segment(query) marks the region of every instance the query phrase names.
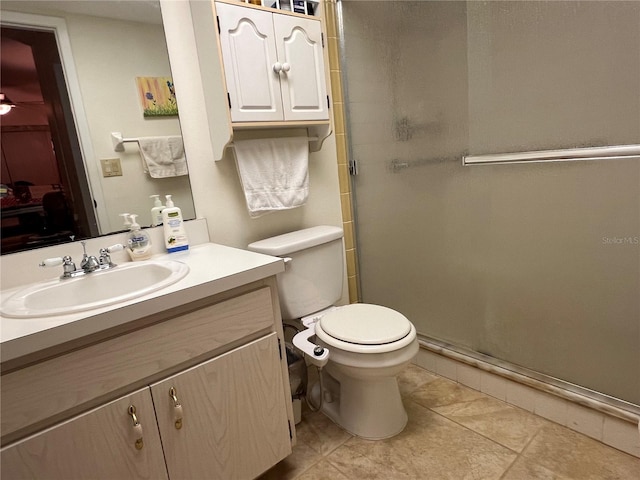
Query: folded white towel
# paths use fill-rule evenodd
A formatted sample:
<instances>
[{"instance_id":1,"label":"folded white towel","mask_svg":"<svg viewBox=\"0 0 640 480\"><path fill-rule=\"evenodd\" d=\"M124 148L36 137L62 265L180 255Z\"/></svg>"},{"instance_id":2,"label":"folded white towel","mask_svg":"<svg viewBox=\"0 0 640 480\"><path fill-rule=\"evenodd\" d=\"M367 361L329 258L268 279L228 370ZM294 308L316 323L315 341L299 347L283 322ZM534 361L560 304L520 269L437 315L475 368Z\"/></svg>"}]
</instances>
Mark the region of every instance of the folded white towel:
<instances>
[{"instance_id":1,"label":"folded white towel","mask_svg":"<svg viewBox=\"0 0 640 480\"><path fill-rule=\"evenodd\" d=\"M188 172L182 139L182 136L165 136L161 137L142 137L138 139L142 159L143 171L148 174L153 178L160 178L186 175Z\"/></svg>"},{"instance_id":2,"label":"folded white towel","mask_svg":"<svg viewBox=\"0 0 640 480\"><path fill-rule=\"evenodd\" d=\"M246 140L234 140L234 146L238 169L244 192L250 216L254 218L272 211L291 209L304 205L308 196L308 159L309 149L307 136Z\"/></svg>"}]
</instances>

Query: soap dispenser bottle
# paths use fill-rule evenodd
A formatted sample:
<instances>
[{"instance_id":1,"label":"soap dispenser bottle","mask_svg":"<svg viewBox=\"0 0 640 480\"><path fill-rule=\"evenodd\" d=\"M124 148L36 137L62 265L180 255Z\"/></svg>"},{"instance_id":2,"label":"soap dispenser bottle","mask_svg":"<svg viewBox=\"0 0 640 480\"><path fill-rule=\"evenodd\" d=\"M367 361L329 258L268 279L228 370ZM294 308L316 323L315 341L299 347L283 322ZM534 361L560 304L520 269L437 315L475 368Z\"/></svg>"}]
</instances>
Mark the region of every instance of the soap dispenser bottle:
<instances>
[{"instance_id":1,"label":"soap dispenser bottle","mask_svg":"<svg viewBox=\"0 0 640 480\"><path fill-rule=\"evenodd\" d=\"M123 230L125 231L129 231L131 227L130 213L122 213L118 216L122 217L123 225Z\"/></svg>"},{"instance_id":2,"label":"soap dispenser bottle","mask_svg":"<svg viewBox=\"0 0 640 480\"><path fill-rule=\"evenodd\" d=\"M184 228L184 224L181 209L175 206L170 195L166 195L166 205L162 212L165 245L168 252L170 253L187 250L189 248L187 236Z\"/></svg>"},{"instance_id":3,"label":"soap dispenser bottle","mask_svg":"<svg viewBox=\"0 0 640 480\"><path fill-rule=\"evenodd\" d=\"M138 215L134 214L130 214L131 224L130 230L127 236L127 251L133 261L150 259L152 253L151 248L151 240L148 234L142 230L136 219Z\"/></svg>"},{"instance_id":4,"label":"soap dispenser bottle","mask_svg":"<svg viewBox=\"0 0 640 480\"><path fill-rule=\"evenodd\" d=\"M155 194L149 196L154 200L154 205L151 210L151 217L152 221L151 226L157 226L162 225L163 221L162 215L162 211L164 207L160 200L159 195Z\"/></svg>"}]
</instances>

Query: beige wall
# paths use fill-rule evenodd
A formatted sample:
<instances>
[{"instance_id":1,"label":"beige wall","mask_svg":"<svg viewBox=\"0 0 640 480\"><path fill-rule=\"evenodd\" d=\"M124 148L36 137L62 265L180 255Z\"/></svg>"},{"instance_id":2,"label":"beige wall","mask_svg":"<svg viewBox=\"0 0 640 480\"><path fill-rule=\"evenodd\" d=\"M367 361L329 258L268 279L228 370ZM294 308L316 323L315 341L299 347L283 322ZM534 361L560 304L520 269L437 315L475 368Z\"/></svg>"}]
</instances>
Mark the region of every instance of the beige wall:
<instances>
[{"instance_id":1,"label":"beige wall","mask_svg":"<svg viewBox=\"0 0 640 480\"><path fill-rule=\"evenodd\" d=\"M351 142L360 173L355 182L363 301L392 306L408 316L422 334L450 342L635 403L640 404L640 162L636 160L463 167L460 160L463 154L577 146L602 142L637 143L640 138L640 4L632 2L343 2ZM571 51L587 62L587 68L570 55Z\"/></svg>"}]
</instances>

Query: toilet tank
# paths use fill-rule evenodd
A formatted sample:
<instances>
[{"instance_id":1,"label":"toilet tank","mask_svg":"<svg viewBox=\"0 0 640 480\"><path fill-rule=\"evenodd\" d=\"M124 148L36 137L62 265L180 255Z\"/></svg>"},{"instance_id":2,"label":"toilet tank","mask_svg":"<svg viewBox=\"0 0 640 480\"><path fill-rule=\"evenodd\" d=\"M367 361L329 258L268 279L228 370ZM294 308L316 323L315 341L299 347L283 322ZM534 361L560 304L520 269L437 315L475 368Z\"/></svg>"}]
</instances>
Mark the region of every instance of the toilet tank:
<instances>
[{"instance_id":1,"label":"toilet tank","mask_svg":"<svg viewBox=\"0 0 640 480\"><path fill-rule=\"evenodd\" d=\"M283 319L295 319L314 313L330 306L339 300L342 294L344 263L342 239L343 235L342 229L334 226L317 226L261 240L248 245L248 249L255 252L292 259L285 264L285 271L277 276L281 310Z\"/></svg>"}]
</instances>

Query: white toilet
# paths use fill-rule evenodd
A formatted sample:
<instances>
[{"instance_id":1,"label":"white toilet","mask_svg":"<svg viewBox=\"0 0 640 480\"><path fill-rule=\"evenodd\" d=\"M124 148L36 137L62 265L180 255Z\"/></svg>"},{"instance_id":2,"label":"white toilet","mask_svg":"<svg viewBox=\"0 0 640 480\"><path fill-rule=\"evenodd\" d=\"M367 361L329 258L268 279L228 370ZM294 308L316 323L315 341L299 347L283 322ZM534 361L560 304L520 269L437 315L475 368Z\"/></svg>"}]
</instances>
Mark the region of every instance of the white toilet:
<instances>
[{"instance_id":1,"label":"white toilet","mask_svg":"<svg viewBox=\"0 0 640 480\"><path fill-rule=\"evenodd\" d=\"M306 353L309 360L323 369L322 411L337 424L353 434L369 439L381 439L394 436L403 430L408 419L401 399L396 377L410 362L419 351L415 328L409 320L397 311L377 305L355 304L338 307L332 305L341 298L344 261L341 229L333 226L318 226L258 241L249 245L248 250L285 258L286 271L277 277L283 320L301 319L306 329L295 336L292 343Z\"/></svg>"}]
</instances>

